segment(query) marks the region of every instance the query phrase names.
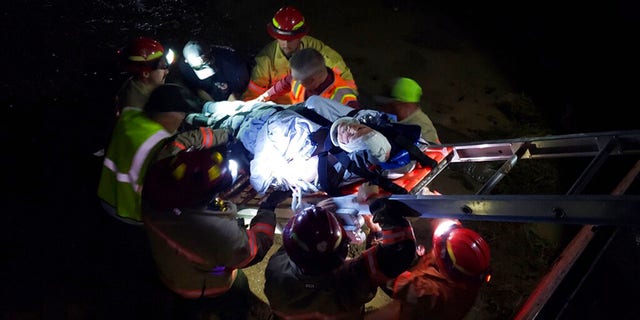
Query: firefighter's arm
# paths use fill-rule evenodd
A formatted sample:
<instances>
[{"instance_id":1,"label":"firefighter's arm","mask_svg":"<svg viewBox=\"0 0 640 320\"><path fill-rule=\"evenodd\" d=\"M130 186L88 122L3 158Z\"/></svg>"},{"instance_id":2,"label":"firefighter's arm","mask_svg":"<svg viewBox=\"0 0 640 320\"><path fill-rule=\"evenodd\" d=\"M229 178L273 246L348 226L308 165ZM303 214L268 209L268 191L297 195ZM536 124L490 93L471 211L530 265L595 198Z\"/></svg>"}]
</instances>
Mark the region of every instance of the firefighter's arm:
<instances>
[{"instance_id":1,"label":"firefighter's arm","mask_svg":"<svg viewBox=\"0 0 640 320\"><path fill-rule=\"evenodd\" d=\"M190 148L210 148L226 144L230 139L232 135L229 129L224 128L218 129L213 129L210 127L201 127L194 129L178 134L172 143L172 147L178 151Z\"/></svg>"},{"instance_id":2,"label":"firefighter's arm","mask_svg":"<svg viewBox=\"0 0 640 320\"><path fill-rule=\"evenodd\" d=\"M260 102L265 102L269 100L274 97L278 97L290 92L291 88L291 84L292 78L289 73L286 77L278 81L271 87L266 91L259 96L256 100Z\"/></svg>"},{"instance_id":3,"label":"firefighter's arm","mask_svg":"<svg viewBox=\"0 0 640 320\"><path fill-rule=\"evenodd\" d=\"M376 200L369 206L373 216L372 222L379 224L381 231L381 236L376 245L366 250L363 255L368 262L368 271L374 280L381 285L399 275L410 267L414 260L416 255L416 245L414 233L410 223L405 217L420 216L417 212L399 201L381 198Z\"/></svg>"},{"instance_id":4,"label":"firefighter's arm","mask_svg":"<svg viewBox=\"0 0 640 320\"><path fill-rule=\"evenodd\" d=\"M291 196L291 191L287 190L288 191L273 191L260 205L258 211L255 217L253 217L250 223L250 227L247 231L252 248L253 258L246 266L250 266L263 260L263 259L273 244L276 223L275 210L279 203Z\"/></svg>"},{"instance_id":5,"label":"firefighter's arm","mask_svg":"<svg viewBox=\"0 0 640 320\"><path fill-rule=\"evenodd\" d=\"M345 80L354 81L354 78L350 70L341 55L336 51L330 47L325 44L322 48L321 52L325 59L325 64L332 69L336 67L340 70L340 76Z\"/></svg>"},{"instance_id":6,"label":"firefighter's arm","mask_svg":"<svg viewBox=\"0 0 640 320\"><path fill-rule=\"evenodd\" d=\"M168 157L173 156L182 151L190 148L203 149L219 146L227 143L232 135L231 129L213 129L209 127L200 127L189 131L185 131L174 136L160 147L155 161Z\"/></svg>"}]
</instances>

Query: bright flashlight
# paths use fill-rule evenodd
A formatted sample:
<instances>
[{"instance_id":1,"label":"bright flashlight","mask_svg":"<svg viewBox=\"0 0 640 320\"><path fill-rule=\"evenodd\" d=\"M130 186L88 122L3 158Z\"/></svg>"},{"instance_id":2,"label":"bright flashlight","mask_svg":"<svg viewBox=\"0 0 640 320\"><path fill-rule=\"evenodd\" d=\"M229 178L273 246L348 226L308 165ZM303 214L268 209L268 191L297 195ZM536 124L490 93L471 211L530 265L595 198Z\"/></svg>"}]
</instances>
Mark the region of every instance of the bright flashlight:
<instances>
[{"instance_id":1,"label":"bright flashlight","mask_svg":"<svg viewBox=\"0 0 640 320\"><path fill-rule=\"evenodd\" d=\"M236 182L238 174L238 169L239 165L238 164L235 160L231 159L228 162L228 167L231 173L233 182L234 183Z\"/></svg>"},{"instance_id":2,"label":"bright flashlight","mask_svg":"<svg viewBox=\"0 0 640 320\"><path fill-rule=\"evenodd\" d=\"M173 50L172 49L168 49L168 50L165 57L167 64L167 65L171 65L174 62L175 58L175 54Z\"/></svg>"}]
</instances>

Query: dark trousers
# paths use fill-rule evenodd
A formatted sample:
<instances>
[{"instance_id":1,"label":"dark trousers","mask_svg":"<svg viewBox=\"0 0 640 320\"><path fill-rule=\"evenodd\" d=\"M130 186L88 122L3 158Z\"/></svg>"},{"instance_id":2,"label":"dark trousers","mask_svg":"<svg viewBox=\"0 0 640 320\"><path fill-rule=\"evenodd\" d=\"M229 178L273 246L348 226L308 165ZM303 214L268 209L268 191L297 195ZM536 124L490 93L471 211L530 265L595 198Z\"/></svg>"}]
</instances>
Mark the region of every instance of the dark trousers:
<instances>
[{"instance_id":1,"label":"dark trousers","mask_svg":"<svg viewBox=\"0 0 640 320\"><path fill-rule=\"evenodd\" d=\"M210 319L212 315L223 320L231 319L232 320L242 320L247 319L249 313L250 303L250 289L247 277L242 270L238 270L237 277L229 291L220 296L211 298L206 297L198 299L181 299L177 304L177 319L187 319L191 320Z\"/></svg>"}]
</instances>

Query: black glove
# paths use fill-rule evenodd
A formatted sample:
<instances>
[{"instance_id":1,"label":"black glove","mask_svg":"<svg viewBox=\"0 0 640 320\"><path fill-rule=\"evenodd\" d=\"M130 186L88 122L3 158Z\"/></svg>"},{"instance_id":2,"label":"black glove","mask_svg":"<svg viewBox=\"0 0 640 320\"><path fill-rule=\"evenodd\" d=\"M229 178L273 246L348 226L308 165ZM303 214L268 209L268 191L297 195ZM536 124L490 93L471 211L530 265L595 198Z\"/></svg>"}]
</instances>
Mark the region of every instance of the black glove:
<instances>
[{"instance_id":1,"label":"black glove","mask_svg":"<svg viewBox=\"0 0 640 320\"><path fill-rule=\"evenodd\" d=\"M271 192L268 196L264 201L260 203L260 208L265 209L267 209L273 211L278 205L280 203L286 199L291 197L292 193L292 191L290 190L286 190L282 191L278 190L274 190L276 191Z\"/></svg>"},{"instance_id":2,"label":"black glove","mask_svg":"<svg viewBox=\"0 0 640 320\"><path fill-rule=\"evenodd\" d=\"M370 204L369 208L373 215L373 222L378 223L384 228L384 226L403 226L408 224L408 221L403 217L419 217L421 214L402 202L395 200L391 200L387 198L379 198Z\"/></svg>"}]
</instances>

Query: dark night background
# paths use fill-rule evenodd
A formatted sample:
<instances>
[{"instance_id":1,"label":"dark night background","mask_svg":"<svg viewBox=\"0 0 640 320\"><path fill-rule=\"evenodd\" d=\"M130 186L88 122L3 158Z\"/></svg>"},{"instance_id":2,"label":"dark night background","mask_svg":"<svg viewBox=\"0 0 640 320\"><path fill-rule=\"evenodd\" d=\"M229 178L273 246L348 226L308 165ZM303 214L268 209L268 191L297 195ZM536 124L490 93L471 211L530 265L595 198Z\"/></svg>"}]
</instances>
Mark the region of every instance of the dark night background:
<instances>
[{"instance_id":1,"label":"dark night background","mask_svg":"<svg viewBox=\"0 0 640 320\"><path fill-rule=\"evenodd\" d=\"M0 306L6 318L11 310L56 310L45 297L70 295L83 299L100 299L100 294L83 296L84 290L112 279L95 279L94 266L104 258L89 248L104 245L95 193L101 160L91 154L102 147L108 133L114 93L125 78L116 68L114 51L133 36L143 34L156 37L167 46L183 43L189 33L222 44L230 45L249 57L269 41L263 27L276 8L288 3L299 3L308 19L313 21L315 13L310 8L339 11L340 6L348 6L351 1L330 1L320 6L306 5L299 1L265 1L258 5L250 1L110 1L90 0L79 2L8 0L2 9L3 80L0 84L0 101L4 112L0 128L4 150L2 158L4 211L2 215L2 294ZM519 88L534 100L554 134L637 129L638 85L638 47L640 16L637 3L629 0L599 2L547 1L353 1L366 14L369 2L386 7L392 15L394 5L402 11L418 14L425 10L437 10L457 23L460 31L494 55L495 62ZM240 21L223 8L232 7L256 13L253 21ZM625 275L612 275L612 280L637 290L639 269L636 276L626 280ZM628 302L637 302L638 292L629 292ZM630 255L630 264L637 266L640 255ZM47 318L56 319L61 315L54 313ZM628 304L614 308L633 308Z\"/></svg>"}]
</instances>

